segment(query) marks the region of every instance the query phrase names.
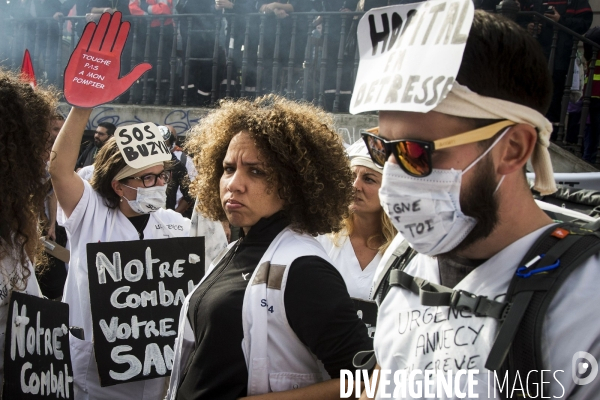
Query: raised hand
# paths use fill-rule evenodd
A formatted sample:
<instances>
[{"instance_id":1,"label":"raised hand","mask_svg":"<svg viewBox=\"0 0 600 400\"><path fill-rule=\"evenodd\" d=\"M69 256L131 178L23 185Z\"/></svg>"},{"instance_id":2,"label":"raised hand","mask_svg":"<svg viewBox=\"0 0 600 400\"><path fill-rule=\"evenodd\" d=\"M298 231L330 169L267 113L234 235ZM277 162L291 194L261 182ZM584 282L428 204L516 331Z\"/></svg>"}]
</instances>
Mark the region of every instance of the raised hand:
<instances>
[{"instance_id":1,"label":"raised hand","mask_svg":"<svg viewBox=\"0 0 600 400\"><path fill-rule=\"evenodd\" d=\"M71 56L64 75L64 95L67 102L74 106L85 108L91 108L111 101L127 90L141 75L153 67L147 63L139 64L128 74L119 79L121 56L130 28L130 22L121 22L121 12L102 14L98 24L91 22L87 24L81 38Z\"/></svg>"}]
</instances>

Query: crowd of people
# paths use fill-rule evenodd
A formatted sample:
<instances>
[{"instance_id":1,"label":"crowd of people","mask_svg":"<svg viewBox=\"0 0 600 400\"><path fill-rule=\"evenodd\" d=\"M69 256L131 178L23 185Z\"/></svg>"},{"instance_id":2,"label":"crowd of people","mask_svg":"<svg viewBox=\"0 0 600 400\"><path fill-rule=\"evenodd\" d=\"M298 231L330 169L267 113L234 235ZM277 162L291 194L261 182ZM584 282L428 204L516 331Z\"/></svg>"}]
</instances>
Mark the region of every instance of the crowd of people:
<instances>
[{"instance_id":1,"label":"crowd of people","mask_svg":"<svg viewBox=\"0 0 600 400\"><path fill-rule=\"evenodd\" d=\"M584 306L598 301L599 254L584 251L598 244L595 230L558 225L537 206L523 171L529 160L536 174L534 189L544 195L556 191L548 148L553 126L545 116L552 101L551 74L537 41L512 21L486 12L475 11L458 73L445 98L427 112L411 112L400 105L379 111L379 126L363 133L363 138L347 148L335 130L332 116L322 109L272 94L251 99L224 100L189 131L182 149L172 127L157 127L171 154L163 162L147 157L134 167L117 142L118 127L101 123L89 144L82 145L82 136L94 109L73 106L66 119L56 114L57 93L42 87L34 88L0 69L0 258L1 274L0 333L4 335L11 291L43 296L34 267L41 258L40 231L58 241L58 225L65 230L71 257L60 290L51 278L47 297L69 303L69 325L83 329L82 337L69 335L75 399L259 399L336 398L349 389L356 397L381 399L415 381L414 370L456 374L457 393L474 386L480 399L502 384L488 375L506 370L510 379L533 370L553 370L555 379L531 383L544 390L542 397L593 399L600 389L600 379L578 384L575 354L600 358L600 323ZM190 292L182 305L170 377L142 380L103 387L95 356L86 246L91 243L175 238L205 236L205 276ZM419 380L439 398L460 398L460 394L443 396L439 377L431 382L422 372ZM365 367L363 385L348 383L341 372ZM376 323L366 324L359 309L370 304L377 308ZM272 8L281 15L292 12L290 4ZM361 366L356 354L372 354L371 360ZM546 295L525 301L519 294ZM49 270L66 268L55 263Z\"/></svg>"}]
</instances>

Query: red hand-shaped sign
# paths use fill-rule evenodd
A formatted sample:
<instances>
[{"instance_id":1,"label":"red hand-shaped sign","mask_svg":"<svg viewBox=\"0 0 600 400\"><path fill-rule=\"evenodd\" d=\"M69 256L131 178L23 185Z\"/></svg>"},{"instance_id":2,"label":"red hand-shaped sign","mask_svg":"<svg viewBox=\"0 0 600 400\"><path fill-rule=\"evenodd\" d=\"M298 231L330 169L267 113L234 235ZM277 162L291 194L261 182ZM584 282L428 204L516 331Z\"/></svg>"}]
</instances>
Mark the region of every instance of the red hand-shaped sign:
<instances>
[{"instance_id":1,"label":"red hand-shaped sign","mask_svg":"<svg viewBox=\"0 0 600 400\"><path fill-rule=\"evenodd\" d=\"M138 65L126 76L119 78L120 70L120 59L130 28L130 22L121 22L121 12L115 12L114 14L104 13L97 24L91 22L87 24L81 38L71 56L64 75L64 95L67 102L74 106L85 108L91 108L111 101L127 90L141 75L152 68L151 64L145 63Z\"/></svg>"}]
</instances>

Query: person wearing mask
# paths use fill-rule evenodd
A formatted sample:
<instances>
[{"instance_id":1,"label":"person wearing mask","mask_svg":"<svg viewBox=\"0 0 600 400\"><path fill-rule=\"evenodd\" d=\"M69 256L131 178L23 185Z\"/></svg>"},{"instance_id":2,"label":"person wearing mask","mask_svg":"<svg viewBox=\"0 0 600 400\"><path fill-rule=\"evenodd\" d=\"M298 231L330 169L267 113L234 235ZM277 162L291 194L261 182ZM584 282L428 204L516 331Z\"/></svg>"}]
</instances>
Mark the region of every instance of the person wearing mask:
<instances>
[{"instance_id":1,"label":"person wearing mask","mask_svg":"<svg viewBox=\"0 0 600 400\"><path fill-rule=\"evenodd\" d=\"M343 280L314 235L338 230L352 198L351 173L341 139L336 133L330 116L311 105L296 103L274 95L269 95L253 100L225 101L193 128L187 147L197 149L195 162L199 175L192 187L199 200L198 209L213 220L228 219L232 225L241 227L243 238L229 245L228 249L213 261L204 279L187 298L181 313L168 399L236 399L248 396L258 399L316 398L331 399L340 397L340 369L351 369L354 353L373 347L365 325L359 320Z\"/></svg>"},{"instance_id":2,"label":"person wearing mask","mask_svg":"<svg viewBox=\"0 0 600 400\"><path fill-rule=\"evenodd\" d=\"M364 141L359 140L347 149L353 174L354 199L350 206L350 215L344 219L344 229L338 232L319 236L318 239L332 260L332 264L336 267L344 279L349 293L351 297L364 300L371 300L371 289L374 275L383 254L395 236L397 232L389 218L381 206L378 192L381 186L382 176L382 168L374 163L370 157Z\"/></svg>"},{"instance_id":3,"label":"person wearing mask","mask_svg":"<svg viewBox=\"0 0 600 400\"><path fill-rule=\"evenodd\" d=\"M76 399L157 399L163 399L166 382L165 378L127 383L101 388L93 349L93 337L86 252L86 243L157 239L189 236L190 221L174 211L164 209L166 198L166 189L172 175L163 162L154 162L139 168L133 168L127 164L114 138L106 140L99 150L94 163L94 170L90 182L83 180L74 170L82 134L92 110L73 107L54 144L50 170L53 184L60 208L58 222L66 228L71 250L71 260L63 297L63 301L69 304L70 323L84 329L84 340L69 336L74 375L74 393Z\"/></svg>"},{"instance_id":4,"label":"person wearing mask","mask_svg":"<svg viewBox=\"0 0 600 400\"><path fill-rule=\"evenodd\" d=\"M46 162L47 147L51 136L47 129L39 129L51 124L58 98L54 93L39 86L34 91L28 83L21 82L19 78L0 68L0 148L0 246L0 384L3 383L4 369L4 353L6 325L9 311L8 307L12 291L17 291L41 297L41 292L37 282L32 264L41 253L41 244L38 239L38 218L44 211L43 205L46 194L47 175Z\"/></svg>"},{"instance_id":5,"label":"person wearing mask","mask_svg":"<svg viewBox=\"0 0 600 400\"><path fill-rule=\"evenodd\" d=\"M105 122L101 122L95 130L93 142L90 143L83 151L77 160L75 168L78 170L84 167L94 164L95 159L99 151L108 139L112 138L117 127L111 123Z\"/></svg>"},{"instance_id":6,"label":"person wearing mask","mask_svg":"<svg viewBox=\"0 0 600 400\"><path fill-rule=\"evenodd\" d=\"M384 168L382 185L379 194L383 207L400 233L384 255L375 276L375 297L379 306L374 356L381 369L400 379L379 380L375 398L379 399L409 383L412 387L425 384L425 390L447 399L464 397L468 385L470 398L516 398L515 385L520 386L524 397L596 399L600 386L600 380L579 384L575 355L583 353L590 357L600 358L600 325L584 307L600 301L597 283L600 279L599 255L585 250L597 250L598 238L572 227L560 228L536 203L523 170L530 159L535 175L534 189L545 195L556 191L548 145L553 126L544 116L551 102L552 86L546 60L536 40L512 20L476 9L468 34L458 71L446 97L438 100L433 109L410 110L399 101L379 113L379 127L363 134L373 161ZM553 285L543 301L537 295L547 283L568 271L569 264L574 267L558 287ZM429 347L424 338L443 338L443 351ZM408 368L432 373L417 375L394 375ZM443 388L449 375L456 378L449 393ZM545 379L542 369L556 371L552 379ZM535 339L526 334L529 325L535 325ZM429 47L425 56L437 55L437 49ZM362 110L375 111L381 107L374 104ZM467 340L464 332L478 332ZM580 248L569 246L574 242L582 243ZM571 256L582 262L575 265ZM421 398L412 393L407 398Z\"/></svg>"}]
</instances>

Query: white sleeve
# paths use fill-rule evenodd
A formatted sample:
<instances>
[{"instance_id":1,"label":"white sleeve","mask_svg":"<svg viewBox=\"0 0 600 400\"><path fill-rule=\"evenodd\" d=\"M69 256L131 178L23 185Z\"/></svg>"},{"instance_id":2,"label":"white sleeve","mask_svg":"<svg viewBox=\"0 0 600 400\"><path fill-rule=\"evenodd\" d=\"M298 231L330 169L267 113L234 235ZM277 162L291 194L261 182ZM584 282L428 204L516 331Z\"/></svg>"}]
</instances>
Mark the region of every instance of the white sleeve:
<instances>
[{"instance_id":1,"label":"white sleeve","mask_svg":"<svg viewBox=\"0 0 600 400\"><path fill-rule=\"evenodd\" d=\"M600 305L600 292L597 287L600 280L600 257L596 255L572 272L555 295L545 316L542 343L544 369L550 369L556 378L550 375L550 395L556 397L582 400L586 399L597 399L600 392L600 377L585 385L575 384L573 378L573 366L577 367L579 358L574 355L582 351L590 354L596 361L600 360L600 319L593 316L595 306ZM596 375L598 370L596 363Z\"/></svg>"},{"instance_id":2,"label":"white sleeve","mask_svg":"<svg viewBox=\"0 0 600 400\"><path fill-rule=\"evenodd\" d=\"M86 180L83 180L84 186L84 191L81 198L68 219L59 203L57 207L57 220L58 224L64 227L71 234L76 231L84 219L86 213L93 213L97 202L97 199L94 191Z\"/></svg>"}]
</instances>

